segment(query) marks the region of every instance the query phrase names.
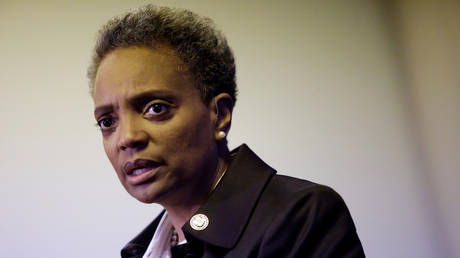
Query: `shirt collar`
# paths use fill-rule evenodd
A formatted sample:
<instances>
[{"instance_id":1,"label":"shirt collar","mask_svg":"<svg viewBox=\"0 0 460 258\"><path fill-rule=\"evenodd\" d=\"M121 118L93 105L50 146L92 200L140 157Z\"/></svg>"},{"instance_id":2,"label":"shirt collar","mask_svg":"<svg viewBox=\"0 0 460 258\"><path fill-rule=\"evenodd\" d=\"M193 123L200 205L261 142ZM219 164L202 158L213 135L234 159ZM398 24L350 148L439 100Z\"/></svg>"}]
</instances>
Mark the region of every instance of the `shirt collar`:
<instances>
[{"instance_id":1,"label":"shirt collar","mask_svg":"<svg viewBox=\"0 0 460 258\"><path fill-rule=\"evenodd\" d=\"M121 257L132 257L132 258L136 257L140 258L145 252L157 228L160 221L163 217L164 211L162 211L156 219L151 222L148 226L133 239L122 248L121 253Z\"/></svg>"},{"instance_id":2,"label":"shirt collar","mask_svg":"<svg viewBox=\"0 0 460 258\"><path fill-rule=\"evenodd\" d=\"M159 223L151 241L145 253L142 258L151 258L155 257L170 258L171 256L170 250L171 242L172 229L172 225L168 219L168 213L164 212Z\"/></svg>"}]
</instances>

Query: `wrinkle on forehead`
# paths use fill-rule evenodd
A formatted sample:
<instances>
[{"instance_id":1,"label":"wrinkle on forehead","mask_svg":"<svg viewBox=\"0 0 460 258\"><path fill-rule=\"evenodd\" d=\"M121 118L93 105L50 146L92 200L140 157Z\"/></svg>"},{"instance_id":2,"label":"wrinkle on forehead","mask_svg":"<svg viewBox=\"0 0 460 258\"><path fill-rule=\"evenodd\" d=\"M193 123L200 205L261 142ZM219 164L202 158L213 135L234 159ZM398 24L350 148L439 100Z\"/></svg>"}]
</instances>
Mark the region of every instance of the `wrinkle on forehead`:
<instances>
[{"instance_id":1,"label":"wrinkle on forehead","mask_svg":"<svg viewBox=\"0 0 460 258\"><path fill-rule=\"evenodd\" d=\"M167 84L159 79L167 79L167 83L182 81L186 79L189 81L194 81L187 67L178 56L177 52L174 48L167 46L159 46L155 48L143 47L136 46L134 47L120 48L116 49L107 55L102 61L95 78L94 95L100 95L97 92L102 83L109 84L103 86L123 86L124 90L132 91L136 91L143 87L150 87L153 80L161 84ZM156 78L152 78L152 74L161 72L164 76L159 76ZM118 80L112 78L111 74L117 74ZM114 90L121 87L110 87ZM164 67L170 67L173 69L164 69ZM119 85L122 81L125 85ZM166 70L168 74L164 74Z\"/></svg>"},{"instance_id":2,"label":"wrinkle on forehead","mask_svg":"<svg viewBox=\"0 0 460 258\"><path fill-rule=\"evenodd\" d=\"M118 67L122 72L131 71L136 71L141 78L143 74L152 72L152 68L158 68L157 64L161 63L163 67L164 65L174 68L171 72L174 71L180 72L184 70L184 65L177 55L176 51L168 47L158 48L153 49L145 47L129 47L127 48L118 48L106 56L102 61L97 75L100 75L99 71L108 65ZM132 69L134 67L137 69Z\"/></svg>"}]
</instances>

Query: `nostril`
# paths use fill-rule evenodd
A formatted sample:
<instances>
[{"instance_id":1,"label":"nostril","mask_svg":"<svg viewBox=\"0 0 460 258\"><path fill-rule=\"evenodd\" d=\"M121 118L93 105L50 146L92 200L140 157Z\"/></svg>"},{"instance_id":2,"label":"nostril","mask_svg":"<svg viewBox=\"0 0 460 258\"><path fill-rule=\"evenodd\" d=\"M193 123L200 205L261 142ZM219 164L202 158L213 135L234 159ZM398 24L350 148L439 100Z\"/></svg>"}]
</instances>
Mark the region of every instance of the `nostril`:
<instances>
[{"instance_id":1,"label":"nostril","mask_svg":"<svg viewBox=\"0 0 460 258\"><path fill-rule=\"evenodd\" d=\"M147 138L143 138L141 139L133 139L122 141L119 146L120 150L125 151L129 149L137 150L141 150L147 147L148 143L148 139Z\"/></svg>"}]
</instances>

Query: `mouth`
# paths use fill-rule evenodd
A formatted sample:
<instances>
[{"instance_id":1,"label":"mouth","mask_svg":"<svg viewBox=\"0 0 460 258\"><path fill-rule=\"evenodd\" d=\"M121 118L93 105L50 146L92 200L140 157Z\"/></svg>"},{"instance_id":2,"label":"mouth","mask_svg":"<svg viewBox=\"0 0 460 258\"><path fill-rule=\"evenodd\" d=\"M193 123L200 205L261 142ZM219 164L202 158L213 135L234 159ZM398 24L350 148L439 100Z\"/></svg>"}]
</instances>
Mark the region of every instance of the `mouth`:
<instances>
[{"instance_id":1,"label":"mouth","mask_svg":"<svg viewBox=\"0 0 460 258\"><path fill-rule=\"evenodd\" d=\"M161 163L152 160L144 159L137 159L133 161L127 161L123 167L123 170L129 181L134 184L139 184L144 182L149 179L150 179L151 175L155 171L161 166Z\"/></svg>"},{"instance_id":2,"label":"mouth","mask_svg":"<svg viewBox=\"0 0 460 258\"><path fill-rule=\"evenodd\" d=\"M148 168L140 168L132 170L130 173L127 174L130 175L136 176L148 171L148 170L152 169L150 168L146 167Z\"/></svg>"}]
</instances>

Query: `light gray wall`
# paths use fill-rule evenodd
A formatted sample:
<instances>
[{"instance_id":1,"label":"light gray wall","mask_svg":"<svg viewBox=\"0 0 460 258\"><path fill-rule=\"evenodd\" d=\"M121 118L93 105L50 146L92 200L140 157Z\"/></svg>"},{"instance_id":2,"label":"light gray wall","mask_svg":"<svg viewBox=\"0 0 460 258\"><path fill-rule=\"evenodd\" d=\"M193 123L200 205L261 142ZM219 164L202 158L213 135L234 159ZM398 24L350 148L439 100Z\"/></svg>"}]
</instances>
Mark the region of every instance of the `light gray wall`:
<instances>
[{"instance_id":1,"label":"light gray wall","mask_svg":"<svg viewBox=\"0 0 460 258\"><path fill-rule=\"evenodd\" d=\"M427 191L432 197L428 199L433 203L432 208L427 212L433 222L429 225L433 230L438 241L444 243L445 249L437 255L441 257L460 257L460 203L459 199L460 191L460 115L460 1L418 1L416 5L410 0L402 0L394 7L395 19L406 69L406 78L408 93L412 103L411 107L414 125L414 133L418 143L418 154L422 165L419 174L424 178Z\"/></svg>"},{"instance_id":2,"label":"light gray wall","mask_svg":"<svg viewBox=\"0 0 460 258\"><path fill-rule=\"evenodd\" d=\"M226 34L236 56L238 81L240 91L229 140L231 148L246 142L265 160L281 173L303 178L332 186L344 197L352 213L365 250L369 257L437 257L460 256L451 246L459 232L450 231L446 225L458 224L458 219L444 215L452 210L458 213L459 198L443 198L456 190L442 189L442 180L459 180L454 164L447 174L451 177L439 176L435 185L426 175L436 175L435 169L427 168L421 160L419 148L425 148L415 133L422 127L413 116L413 98L407 87L407 77L393 23L388 15L388 6L376 1L293 1L25 1L2 0L0 4L0 115L2 119L0 133L0 219L0 257L117 257L120 248L160 211L161 206L141 204L129 196L120 185L103 151L100 136L92 116L93 105L87 89L86 71L97 28L112 16L130 8L150 2L188 8L213 19ZM458 135L454 132L450 137L458 142ZM447 150L441 149L436 158ZM458 119L452 122L458 128Z\"/></svg>"}]
</instances>

